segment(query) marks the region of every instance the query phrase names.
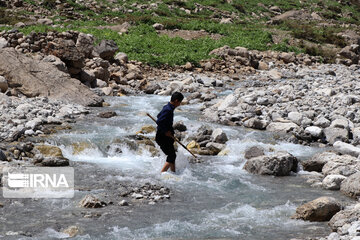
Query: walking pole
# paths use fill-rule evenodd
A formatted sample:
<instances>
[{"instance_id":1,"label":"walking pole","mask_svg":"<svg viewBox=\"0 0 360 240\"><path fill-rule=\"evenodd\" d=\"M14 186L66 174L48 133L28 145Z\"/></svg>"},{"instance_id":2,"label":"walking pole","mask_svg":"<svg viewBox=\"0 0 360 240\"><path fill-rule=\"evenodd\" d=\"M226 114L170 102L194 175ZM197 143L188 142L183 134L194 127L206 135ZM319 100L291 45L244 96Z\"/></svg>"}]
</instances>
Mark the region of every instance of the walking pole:
<instances>
[{"instance_id":1,"label":"walking pole","mask_svg":"<svg viewBox=\"0 0 360 240\"><path fill-rule=\"evenodd\" d=\"M171 137L184 148L195 158L197 159L197 156L195 155L184 145L174 136ZM156 120L148 113L145 114L149 117L156 123Z\"/></svg>"}]
</instances>

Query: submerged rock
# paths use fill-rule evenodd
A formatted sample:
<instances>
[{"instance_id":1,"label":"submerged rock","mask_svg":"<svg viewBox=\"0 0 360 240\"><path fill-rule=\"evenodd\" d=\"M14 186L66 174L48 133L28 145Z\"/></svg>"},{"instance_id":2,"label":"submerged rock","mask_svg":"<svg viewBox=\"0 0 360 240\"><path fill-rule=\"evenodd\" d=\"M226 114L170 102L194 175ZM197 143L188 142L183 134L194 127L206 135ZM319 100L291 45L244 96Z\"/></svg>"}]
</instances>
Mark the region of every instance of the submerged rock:
<instances>
[{"instance_id":1,"label":"submerged rock","mask_svg":"<svg viewBox=\"0 0 360 240\"><path fill-rule=\"evenodd\" d=\"M100 201L99 199L92 195L86 195L79 203L80 206L86 208L100 208L106 206L106 204L105 203Z\"/></svg>"}]
</instances>

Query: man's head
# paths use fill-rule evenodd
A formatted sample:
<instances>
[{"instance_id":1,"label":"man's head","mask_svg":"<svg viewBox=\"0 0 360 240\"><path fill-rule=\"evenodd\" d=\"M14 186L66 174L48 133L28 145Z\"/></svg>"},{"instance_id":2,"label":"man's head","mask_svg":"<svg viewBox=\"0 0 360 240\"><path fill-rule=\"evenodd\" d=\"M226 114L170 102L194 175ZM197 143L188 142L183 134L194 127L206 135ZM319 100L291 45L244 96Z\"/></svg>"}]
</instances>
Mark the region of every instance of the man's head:
<instances>
[{"instance_id":1,"label":"man's head","mask_svg":"<svg viewBox=\"0 0 360 240\"><path fill-rule=\"evenodd\" d=\"M171 97L171 101L170 99L171 104L175 106L176 107L180 106L181 103L184 98L183 94L179 92L174 92Z\"/></svg>"}]
</instances>

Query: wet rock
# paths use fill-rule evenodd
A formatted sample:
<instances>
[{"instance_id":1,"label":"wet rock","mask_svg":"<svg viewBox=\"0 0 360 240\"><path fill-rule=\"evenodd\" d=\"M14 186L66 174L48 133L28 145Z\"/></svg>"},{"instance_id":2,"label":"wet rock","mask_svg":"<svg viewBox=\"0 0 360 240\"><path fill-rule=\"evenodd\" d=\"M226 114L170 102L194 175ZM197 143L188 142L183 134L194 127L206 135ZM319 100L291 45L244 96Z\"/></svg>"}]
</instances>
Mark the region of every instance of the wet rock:
<instances>
[{"instance_id":1,"label":"wet rock","mask_svg":"<svg viewBox=\"0 0 360 240\"><path fill-rule=\"evenodd\" d=\"M63 230L62 232L69 235L70 238L75 237L80 231L79 227L77 226L69 226L69 227Z\"/></svg>"},{"instance_id":2,"label":"wet rock","mask_svg":"<svg viewBox=\"0 0 360 240\"><path fill-rule=\"evenodd\" d=\"M244 169L251 173L263 175L285 176L289 175L291 171L296 172L298 163L297 158L286 152L279 152L274 154L266 156L261 156L249 159L244 165Z\"/></svg>"},{"instance_id":3,"label":"wet rock","mask_svg":"<svg viewBox=\"0 0 360 240\"><path fill-rule=\"evenodd\" d=\"M223 144L227 142L228 140L228 138L224 131L220 128L216 128L218 129L213 130L211 137L214 141L214 142Z\"/></svg>"},{"instance_id":4,"label":"wet rock","mask_svg":"<svg viewBox=\"0 0 360 240\"><path fill-rule=\"evenodd\" d=\"M356 199L359 197L360 197L360 171L351 175L345 180L341 183L340 191L344 193L344 194Z\"/></svg>"},{"instance_id":5,"label":"wet rock","mask_svg":"<svg viewBox=\"0 0 360 240\"><path fill-rule=\"evenodd\" d=\"M335 214L341 210L341 205L334 198L330 197L321 197L298 207L295 214L291 218L300 219L311 221L329 221Z\"/></svg>"},{"instance_id":6,"label":"wet rock","mask_svg":"<svg viewBox=\"0 0 360 240\"><path fill-rule=\"evenodd\" d=\"M143 126L142 126L140 131L137 132L137 134L142 133L144 134L151 133L156 131L156 128L152 125L145 125Z\"/></svg>"},{"instance_id":7,"label":"wet rock","mask_svg":"<svg viewBox=\"0 0 360 240\"><path fill-rule=\"evenodd\" d=\"M347 178L341 175L327 175L322 182L324 188L328 190L339 190L340 188L341 183Z\"/></svg>"},{"instance_id":8,"label":"wet rock","mask_svg":"<svg viewBox=\"0 0 360 240\"><path fill-rule=\"evenodd\" d=\"M39 151L40 153L41 154L46 157L58 157L63 158L63 155L61 149L55 146L45 145L37 145L39 146L35 146L35 149Z\"/></svg>"},{"instance_id":9,"label":"wet rock","mask_svg":"<svg viewBox=\"0 0 360 240\"><path fill-rule=\"evenodd\" d=\"M35 165L48 166L55 166L53 167L62 166L69 166L69 161L68 159L63 157L61 149L55 146L43 145L37 145L39 146L35 146L34 150L37 155L35 155L33 162Z\"/></svg>"},{"instance_id":10,"label":"wet rock","mask_svg":"<svg viewBox=\"0 0 360 240\"><path fill-rule=\"evenodd\" d=\"M181 132L185 132L187 129L187 128L182 121L180 121L176 122L173 126L174 130L177 130Z\"/></svg>"},{"instance_id":11,"label":"wet rock","mask_svg":"<svg viewBox=\"0 0 360 240\"><path fill-rule=\"evenodd\" d=\"M118 47L116 43L112 40L102 40L96 47L95 45L94 51L103 59L111 61L114 59L114 54L115 56L116 51L118 51Z\"/></svg>"},{"instance_id":12,"label":"wet rock","mask_svg":"<svg viewBox=\"0 0 360 240\"><path fill-rule=\"evenodd\" d=\"M119 202L119 205L122 206L129 206L129 203L125 200L123 200Z\"/></svg>"},{"instance_id":13,"label":"wet rock","mask_svg":"<svg viewBox=\"0 0 360 240\"><path fill-rule=\"evenodd\" d=\"M268 125L269 124L268 121L264 120L261 120L257 118L252 118L250 119L245 121L244 124L245 127L256 129L261 130L267 129L266 128Z\"/></svg>"},{"instance_id":14,"label":"wet rock","mask_svg":"<svg viewBox=\"0 0 360 240\"><path fill-rule=\"evenodd\" d=\"M89 208L100 208L106 206L106 204L105 203L100 201L99 199L92 195L86 195L79 203L80 207Z\"/></svg>"},{"instance_id":15,"label":"wet rock","mask_svg":"<svg viewBox=\"0 0 360 240\"><path fill-rule=\"evenodd\" d=\"M244 157L247 159L249 159L265 155L264 150L262 147L254 146L250 148L245 151Z\"/></svg>"},{"instance_id":16,"label":"wet rock","mask_svg":"<svg viewBox=\"0 0 360 240\"><path fill-rule=\"evenodd\" d=\"M212 155L216 155L220 152L225 148L225 145L220 143L219 143L210 142L206 144L206 148L210 150L212 153Z\"/></svg>"},{"instance_id":17,"label":"wet rock","mask_svg":"<svg viewBox=\"0 0 360 240\"><path fill-rule=\"evenodd\" d=\"M98 114L97 116L101 118L110 118L118 115L117 114L117 113L113 111L108 111L110 112L103 112Z\"/></svg>"}]
</instances>

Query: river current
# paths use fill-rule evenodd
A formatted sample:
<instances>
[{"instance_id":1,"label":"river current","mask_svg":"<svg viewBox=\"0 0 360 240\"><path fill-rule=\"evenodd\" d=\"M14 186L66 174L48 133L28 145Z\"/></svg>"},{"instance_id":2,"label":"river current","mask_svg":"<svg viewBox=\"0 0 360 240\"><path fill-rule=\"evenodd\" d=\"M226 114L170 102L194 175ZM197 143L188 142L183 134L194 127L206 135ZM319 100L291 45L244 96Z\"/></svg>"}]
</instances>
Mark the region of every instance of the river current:
<instances>
[{"instance_id":1,"label":"river current","mask_svg":"<svg viewBox=\"0 0 360 240\"><path fill-rule=\"evenodd\" d=\"M143 112L148 112L155 116L168 101L168 96L141 95L143 96L110 97L105 99L111 106L100 109L78 121L70 132L60 132L46 140L60 147L65 157L69 158L75 169L75 184L86 181L87 190L76 187L75 199L52 199L20 200L13 203L7 215L1 217L8 219L3 227L9 231L33 231L32 237L24 237L20 239L59 239L68 237L59 230L70 225L77 225L82 230L74 239L234 239L275 240L321 236L329 234L330 230L325 223L312 223L290 218L298 206L321 196L333 196L339 199L345 199L340 193L310 187L300 175L307 174L304 170L287 177L259 176L250 174L242 169L245 162L244 151L252 146L261 146L269 152L283 150L287 151L303 161L323 149L277 141L273 135L265 132L204 122L201 118L200 105L194 104L179 107L175 112L174 122L182 120L187 127L187 132L195 132L201 125L206 124L215 128L220 127L225 131L229 139L227 146L229 153L225 156L202 157L203 163L189 164L190 154L179 146L176 160L177 174L175 178L164 178L159 172L165 160L163 153L157 157L152 157L149 151L136 152L124 147L121 153L115 153L106 148L114 139L134 134L147 124L154 124ZM90 193L107 195L107 185L113 189L116 181L121 181L141 184L148 182L165 186L171 189L171 198L152 205L146 203L133 207L123 207L115 204L95 211L103 214L98 218L83 218L87 210L80 209L77 204L83 196ZM96 118L96 113L104 110L117 112L118 116L107 119ZM74 143L86 142L89 147L78 153L74 152ZM147 137L153 137L155 133L149 133ZM18 210L26 205L23 212ZM10 227L17 225L17 230Z\"/></svg>"}]
</instances>

